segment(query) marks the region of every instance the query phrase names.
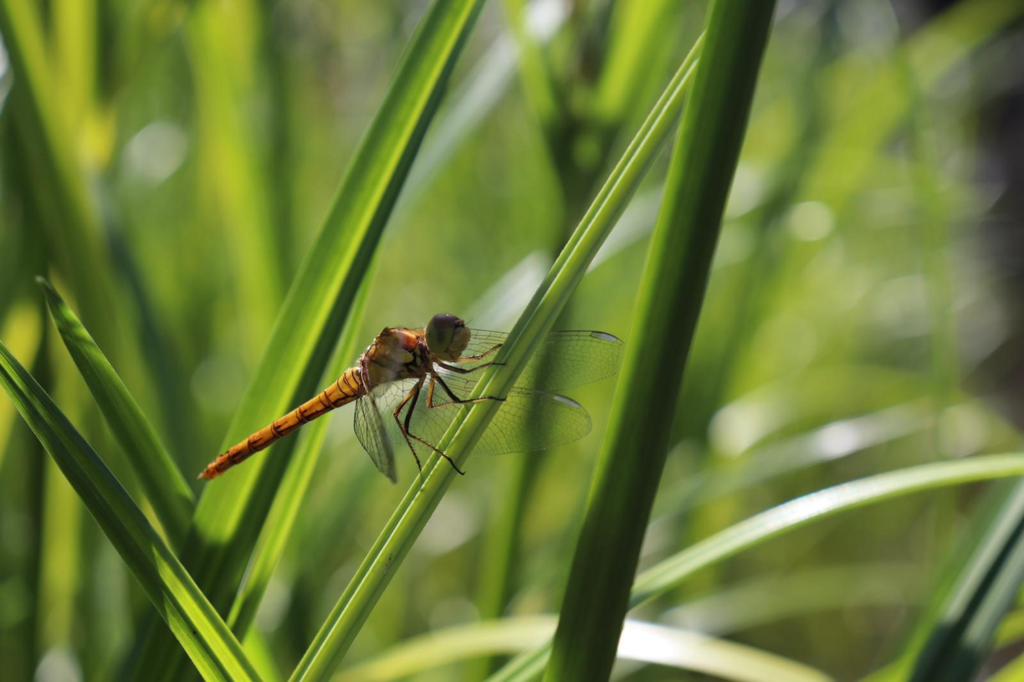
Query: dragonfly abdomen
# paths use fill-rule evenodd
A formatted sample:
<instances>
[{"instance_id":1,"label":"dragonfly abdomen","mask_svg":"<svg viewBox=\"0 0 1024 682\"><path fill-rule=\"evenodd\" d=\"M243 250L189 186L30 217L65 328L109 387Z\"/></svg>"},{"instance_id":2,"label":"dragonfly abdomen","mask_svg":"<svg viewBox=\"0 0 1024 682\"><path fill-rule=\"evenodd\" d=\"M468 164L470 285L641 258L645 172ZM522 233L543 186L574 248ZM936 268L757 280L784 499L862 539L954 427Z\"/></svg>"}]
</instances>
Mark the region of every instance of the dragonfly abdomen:
<instances>
[{"instance_id":1,"label":"dragonfly abdomen","mask_svg":"<svg viewBox=\"0 0 1024 682\"><path fill-rule=\"evenodd\" d=\"M221 475L227 470L297 429L302 425L332 410L353 401L364 394L363 383L360 379L360 368L356 366L348 369L333 383L314 397L288 413L236 444L220 455L204 469L198 478L209 480Z\"/></svg>"}]
</instances>

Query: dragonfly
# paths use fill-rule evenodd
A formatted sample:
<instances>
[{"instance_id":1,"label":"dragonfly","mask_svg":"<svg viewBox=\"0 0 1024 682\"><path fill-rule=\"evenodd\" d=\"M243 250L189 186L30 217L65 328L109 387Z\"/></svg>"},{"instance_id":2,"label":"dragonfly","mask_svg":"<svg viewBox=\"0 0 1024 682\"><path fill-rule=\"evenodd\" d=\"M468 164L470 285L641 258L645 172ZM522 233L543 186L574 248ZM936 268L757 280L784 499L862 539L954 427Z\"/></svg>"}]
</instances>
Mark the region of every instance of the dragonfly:
<instances>
[{"instance_id":1,"label":"dragonfly","mask_svg":"<svg viewBox=\"0 0 1024 682\"><path fill-rule=\"evenodd\" d=\"M615 374L621 359L623 342L611 334L595 331L557 331L546 336L507 396L470 397L482 369L494 365L508 334L468 328L463 320L451 314L437 314L423 328L385 327L351 367L320 393L220 454L199 474L198 479L211 480L314 419L344 405L355 402L354 431L378 470L393 482L397 482L393 445L405 442L422 472L421 457L433 452L446 459L459 474L465 473L437 446L463 404L497 400L501 404L474 448L474 455L490 455L546 449L581 439L591 428L590 416L579 403L556 392L594 382Z\"/></svg>"}]
</instances>

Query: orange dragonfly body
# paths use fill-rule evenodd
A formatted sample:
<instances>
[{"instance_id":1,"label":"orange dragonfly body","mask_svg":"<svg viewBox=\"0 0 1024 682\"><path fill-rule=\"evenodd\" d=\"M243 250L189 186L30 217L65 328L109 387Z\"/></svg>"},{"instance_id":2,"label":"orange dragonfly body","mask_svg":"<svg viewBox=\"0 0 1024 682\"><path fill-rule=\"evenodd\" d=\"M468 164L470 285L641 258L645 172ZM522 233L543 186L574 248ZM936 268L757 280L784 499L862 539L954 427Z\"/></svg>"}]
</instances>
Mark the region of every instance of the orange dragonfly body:
<instances>
[{"instance_id":1,"label":"orange dragonfly body","mask_svg":"<svg viewBox=\"0 0 1024 682\"><path fill-rule=\"evenodd\" d=\"M587 383L613 374L621 356L622 341L604 332L557 332L549 335L508 396L467 399L476 382L469 375L491 365L507 334L471 329L453 314L435 315L425 329L384 328L355 364L319 394L220 454L198 476L210 481L308 422L350 402L356 401L355 433L379 470L393 481L397 480L391 443L403 439L420 467L420 453L436 452L463 473L436 445L462 404L496 399L503 402L490 426L475 447L475 454L497 454L541 449L573 441L590 431L590 418L578 403L551 391ZM382 415L390 410L390 420Z\"/></svg>"}]
</instances>

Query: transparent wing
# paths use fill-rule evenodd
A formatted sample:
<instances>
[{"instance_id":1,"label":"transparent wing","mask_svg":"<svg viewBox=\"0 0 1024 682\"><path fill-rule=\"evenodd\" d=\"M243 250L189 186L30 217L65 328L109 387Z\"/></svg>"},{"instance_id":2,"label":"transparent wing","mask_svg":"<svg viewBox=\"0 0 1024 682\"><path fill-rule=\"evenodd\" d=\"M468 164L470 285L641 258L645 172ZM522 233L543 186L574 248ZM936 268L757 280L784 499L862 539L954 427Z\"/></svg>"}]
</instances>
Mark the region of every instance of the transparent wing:
<instances>
[{"instance_id":1,"label":"transparent wing","mask_svg":"<svg viewBox=\"0 0 1024 682\"><path fill-rule=\"evenodd\" d=\"M624 344L621 340L610 334L594 331L558 331L548 335L531 358L516 383L517 387L549 392L563 390L591 383L615 374L620 366ZM492 350L504 343L508 333L472 329L470 342L462 357L484 355L478 360L459 364L466 369L493 360L498 351Z\"/></svg>"},{"instance_id":2,"label":"transparent wing","mask_svg":"<svg viewBox=\"0 0 1024 682\"><path fill-rule=\"evenodd\" d=\"M354 428L355 434L377 468L393 482L397 482L393 450L393 445L396 441L391 439L386 428L386 419L390 419L390 414L382 414L379 404L381 398L388 398L385 390L393 384L385 384L381 387L376 387L355 402Z\"/></svg>"},{"instance_id":3,"label":"transparent wing","mask_svg":"<svg viewBox=\"0 0 1024 682\"><path fill-rule=\"evenodd\" d=\"M541 450L572 442L587 434L591 427L590 417L578 403L564 396L535 390L515 388L499 407L494 417L472 451L476 455L493 455ZM410 446L414 448L422 460L431 453L431 445L436 447L461 408L438 383L433 389L433 408L428 407L429 377L416 398L412 414L409 418ZM393 443L406 443L401 427L390 414L415 385L415 380L389 384L379 404L384 415L387 435ZM440 377L458 399L467 399L476 382L476 377L445 373ZM404 425L410 403L401 411L401 421Z\"/></svg>"}]
</instances>

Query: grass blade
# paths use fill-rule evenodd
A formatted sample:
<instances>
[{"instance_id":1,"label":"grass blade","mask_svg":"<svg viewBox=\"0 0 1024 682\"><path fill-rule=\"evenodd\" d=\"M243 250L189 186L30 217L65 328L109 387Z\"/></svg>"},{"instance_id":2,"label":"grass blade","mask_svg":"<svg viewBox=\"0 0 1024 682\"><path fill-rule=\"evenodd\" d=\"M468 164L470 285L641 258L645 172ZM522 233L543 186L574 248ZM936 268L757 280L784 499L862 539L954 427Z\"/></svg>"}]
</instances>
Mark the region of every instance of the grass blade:
<instances>
[{"instance_id":1,"label":"grass blade","mask_svg":"<svg viewBox=\"0 0 1024 682\"><path fill-rule=\"evenodd\" d=\"M239 643L166 544L113 475L37 383L0 341L0 383L36 436L53 458L137 579L149 598L196 666L207 679L243 680L259 678L254 668L246 658Z\"/></svg>"},{"instance_id":2,"label":"grass blade","mask_svg":"<svg viewBox=\"0 0 1024 682\"><path fill-rule=\"evenodd\" d=\"M595 118L603 122L623 121L629 108L646 90L651 73L657 70L649 68L652 62L658 59L657 54L671 46L671 41L662 39L660 32L667 32L665 27L673 24L672 12L678 9L678 4L667 0L651 0L643 3L616 3L611 10L614 16L610 21L610 35L606 60L596 85L593 105Z\"/></svg>"},{"instance_id":3,"label":"grass blade","mask_svg":"<svg viewBox=\"0 0 1024 682\"><path fill-rule=\"evenodd\" d=\"M812 522L844 512L922 491L985 480L1019 476L1024 456L1018 453L979 456L961 460L926 464L871 476L817 491L778 506L749 518L695 544L671 558L641 573L634 584L629 603L631 608L647 602L678 586L697 570L734 555L738 552Z\"/></svg>"},{"instance_id":4,"label":"grass blade","mask_svg":"<svg viewBox=\"0 0 1024 682\"><path fill-rule=\"evenodd\" d=\"M838 514L919 492L983 481L1024 475L1024 453L979 456L961 460L925 464L875 475L820 490L769 509L721 531L701 541L646 570L636 578L627 605L633 609L677 588L698 571L784 534ZM519 682L536 679L550 651L550 644L519 656L490 678L489 682Z\"/></svg>"},{"instance_id":5,"label":"grass blade","mask_svg":"<svg viewBox=\"0 0 1024 682\"><path fill-rule=\"evenodd\" d=\"M587 512L576 550L546 678L552 680L605 679L610 675L639 551L667 454L676 400L702 304L728 192L738 159L762 56L770 28L775 3L762 1L718 0L711 5L706 26L706 40L691 99L679 131L666 184L662 210L651 241L623 369L604 442L590 490Z\"/></svg>"},{"instance_id":6,"label":"grass blade","mask_svg":"<svg viewBox=\"0 0 1024 682\"><path fill-rule=\"evenodd\" d=\"M496 361L504 364L490 367L475 388L474 395L504 395L509 391L535 348L540 344L582 277L597 251L621 214L678 116L701 45L699 39L630 145L510 334ZM424 462L422 478L414 482L373 546L295 670L292 680L326 679L341 659L390 580L397 565L404 558L455 476L454 471L446 465L437 469L437 455ZM463 463L491 417L493 402L487 401L461 410L439 445L457 464Z\"/></svg>"},{"instance_id":7,"label":"grass blade","mask_svg":"<svg viewBox=\"0 0 1024 682\"><path fill-rule=\"evenodd\" d=\"M426 13L406 52L382 104L354 156L319 235L289 291L261 363L228 430L222 450L315 393L326 366L419 145L436 110L454 64L481 7L483 0L437 0ZM287 438L268 454L257 457L205 489L196 508L191 532L185 544L184 561L215 607L227 613L296 442ZM179 677L179 667L164 661L163 655L178 655L170 640L153 638L144 646L141 658L153 669L165 671L167 680Z\"/></svg>"},{"instance_id":8,"label":"grass blade","mask_svg":"<svg viewBox=\"0 0 1024 682\"><path fill-rule=\"evenodd\" d=\"M53 322L117 441L127 455L163 528L174 544L178 544L185 536L194 505L194 497L182 474L161 443L155 431L101 350L67 304L48 281L38 277Z\"/></svg>"},{"instance_id":9,"label":"grass blade","mask_svg":"<svg viewBox=\"0 0 1024 682\"><path fill-rule=\"evenodd\" d=\"M745 645L647 622L628 620L625 624L623 635L617 654L619 659L650 663L703 673L724 679L769 682L782 679L792 682L826 682L830 677L803 664ZM554 615L509 618L448 628L411 639L336 676L335 682L381 682L409 677L441 666L488 654L513 653L550 637L557 625Z\"/></svg>"}]
</instances>

